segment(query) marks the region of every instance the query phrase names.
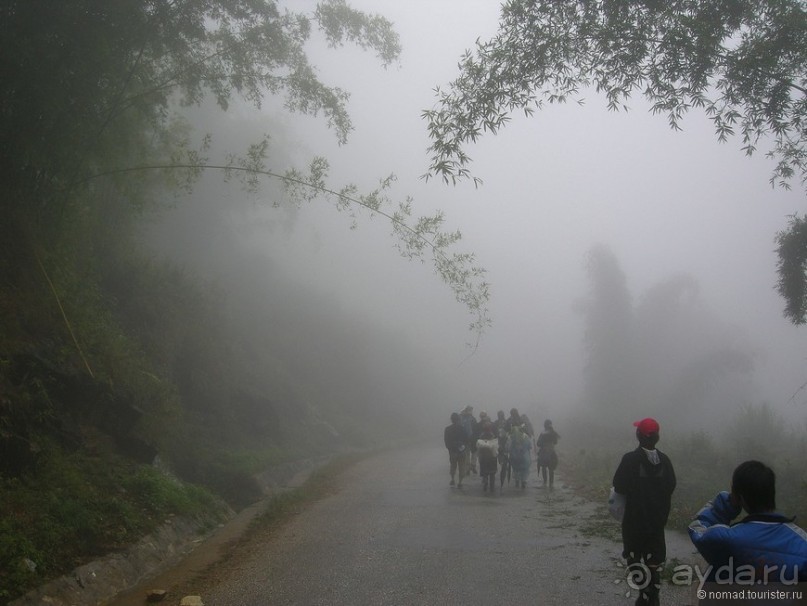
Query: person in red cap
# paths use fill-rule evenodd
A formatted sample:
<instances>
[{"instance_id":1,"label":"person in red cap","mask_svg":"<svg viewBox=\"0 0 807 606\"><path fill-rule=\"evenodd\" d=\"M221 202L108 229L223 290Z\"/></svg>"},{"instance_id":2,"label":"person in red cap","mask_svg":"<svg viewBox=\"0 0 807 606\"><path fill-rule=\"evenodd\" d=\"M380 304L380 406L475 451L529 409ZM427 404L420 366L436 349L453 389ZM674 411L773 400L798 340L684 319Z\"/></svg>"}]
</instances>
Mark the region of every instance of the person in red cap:
<instances>
[{"instance_id":1,"label":"person in red cap","mask_svg":"<svg viewBox=\"0 0 807 606\"><path fill-rule=\"evenodd\" d=\"M676 485L675 473L669 457L655 448L659 438L659 424L655 419L646 418L634 423L639 447L623 456L613 478L613 485L615 492L625 497L624 515L622 519L623 556L627 562L627 571L633 587L640 591L635 605L659 605L660 568L666 558L666 544L664 530L671 507L671 497Z\"/></svg>"}]
</instances>

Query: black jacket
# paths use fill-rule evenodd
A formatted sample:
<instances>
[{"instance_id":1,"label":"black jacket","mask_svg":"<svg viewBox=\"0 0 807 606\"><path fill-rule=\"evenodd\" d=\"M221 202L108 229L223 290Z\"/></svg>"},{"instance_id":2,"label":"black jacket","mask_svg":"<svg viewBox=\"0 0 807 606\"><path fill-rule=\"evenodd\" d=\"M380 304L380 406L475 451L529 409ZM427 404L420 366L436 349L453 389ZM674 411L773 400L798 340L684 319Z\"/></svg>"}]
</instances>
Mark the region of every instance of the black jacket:
<instances>
[{"instance_id":1,"label":"black jacket","mask_svg":"<svg viewBox=\"0 0 807 606\"><path fill-rule=\"evenodd\" d=\"M652 464L641 447L624 455L614 475L613 484L615 491L626 496L625 512L623 519L623 536L639 538L660 533L666 524L671 508L671 497L676 485L676 478L672 464L668 456L658 450L659 461L657 465Z\"/></svg>"},{"instance_id":2,"label":"black jacket","mask_svg":"<svg viewBox=\"0 0 807 606\"><path fill-rule=\"evenodd\" d=\"M444 439L446 448L448 449L450 453L457 453L463 451L467 444L467 439L465 431L461 425L458 423L447 426L444 431Z\"/></svg>"}]
</instances>

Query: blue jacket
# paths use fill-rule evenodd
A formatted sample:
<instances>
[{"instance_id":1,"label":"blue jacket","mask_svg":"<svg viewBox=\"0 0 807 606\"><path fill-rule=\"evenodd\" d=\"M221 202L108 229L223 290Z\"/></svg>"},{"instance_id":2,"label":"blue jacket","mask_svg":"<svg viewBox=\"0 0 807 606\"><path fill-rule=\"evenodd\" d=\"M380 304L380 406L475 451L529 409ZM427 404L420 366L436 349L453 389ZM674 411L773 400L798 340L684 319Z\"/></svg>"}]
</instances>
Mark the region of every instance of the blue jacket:
<instances>
[{"instance_id":1,"label":"blue jacket","mask_svg":"<svg viewBox=\"0 0 807 606\"><path fill-rule=\"evenodd\" d=\"M807 533L789 518L777 513L751 515L733 524L729 524L742 510L731 503L729 492L720 493L700 511L688 528L692 542L711 567L707 581L725 579L732 571L739 583L753 574L755 580L763 580L766 566L768 571L768 581L792 583L796 580L807 581Z\"/></svg>"}]
</instances>

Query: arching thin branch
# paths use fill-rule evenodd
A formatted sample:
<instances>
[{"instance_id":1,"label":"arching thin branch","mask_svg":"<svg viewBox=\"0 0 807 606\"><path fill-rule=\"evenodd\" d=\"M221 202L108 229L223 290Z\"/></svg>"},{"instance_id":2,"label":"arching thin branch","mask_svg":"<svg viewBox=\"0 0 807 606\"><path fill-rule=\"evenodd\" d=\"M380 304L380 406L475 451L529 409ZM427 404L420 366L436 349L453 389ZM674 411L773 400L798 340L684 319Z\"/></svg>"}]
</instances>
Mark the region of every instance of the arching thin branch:
<instances>
[{"instance_id":1,"label":"arching thin branch","mask_svg":"<svg viewBox=\"0 0 807 606\"><path fill-rule=\"evenodd\" d=\"M489 298L488 284L482 280L485 269L468 265L475 260L472 254L459 254L447 255L443 249L460 239L459 231L448 234L437 231L443 215L418 219L417 228L408 225L404 219L409 213L409 204L401 204L401 212L391 213L381 209L379 198L370 196L377 203L371 204L352 194L356 190L352 186L339 191L326 186L320 181L312 182L300 177L255 167L230 164L192 163L174 163L132 166L105 171L86 177L78 183L88 182L105 177L137 172L171 170L240 172L255 176L264 176L280 180L289 185L301 186L338 199L343 203L360 207L386 218L402 238L406 247L402 254L410 258L419 257L424 247L431 250L437 272L453 291L457 301L464 304L472 313L475 318L470 327L476 335L475 343L470 344L473 349L477 348L482 334L491 322L488 315L487 302ZM427 238L423 232L435 235L434 239Z\"/></svg>"}]
</instances>

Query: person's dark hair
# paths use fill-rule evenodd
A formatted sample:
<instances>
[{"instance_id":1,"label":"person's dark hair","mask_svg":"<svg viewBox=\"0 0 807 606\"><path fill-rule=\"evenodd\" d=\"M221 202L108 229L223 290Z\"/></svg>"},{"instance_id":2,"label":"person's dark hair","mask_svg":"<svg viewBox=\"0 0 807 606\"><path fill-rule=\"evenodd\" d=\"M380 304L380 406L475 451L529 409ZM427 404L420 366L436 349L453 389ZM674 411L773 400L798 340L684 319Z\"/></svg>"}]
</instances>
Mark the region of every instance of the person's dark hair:
<instances>
[{"instance_id":1,"label":"person's dark hair","mask_svg":"<svg viewBox=\"0 0 807 606\"><path fill-rule=\"evenodd\" d=\"M450 414L450 419L452 423L458 422L460 420L460 416L458 413L454 412Z\"/></svg>"},{"instance_id":2,"label":"person's dark hair","mask_svg":"<svg viewBox=\"0 0 807 606\"><path fill-rule=\"evenodd\" d=\"M559 439L560 435L554 428L551 420L547 419L544 423L544 429L545 433L549 433L550 435L554 436L555 440Z\"/></svg>"},{"instance_id":3,"label":"person's dark hair","mask_svg":"<svg viewBox=\"0 0 807 606\"><path fill-rule=\"evenodd\" d=\"M650 450L654 449L659 440L659 435L656 431L648 435L643 435L637 428L636 435L639 442L640 446L646 449Z\"/></svg>"},{"instance_id":4,"label":"person's dark hair","mask_svg":"<svg viewBox=\"0 0 807 606\"><path fill-rule=\"evenodd\" d=\"M754 460L750 460L742 463L734 470L732 478L732 493L742 498L746 509L749 514L758 513L775 510L775 474L773 470L762 462Z\"/></svg>"}]
</instances>

